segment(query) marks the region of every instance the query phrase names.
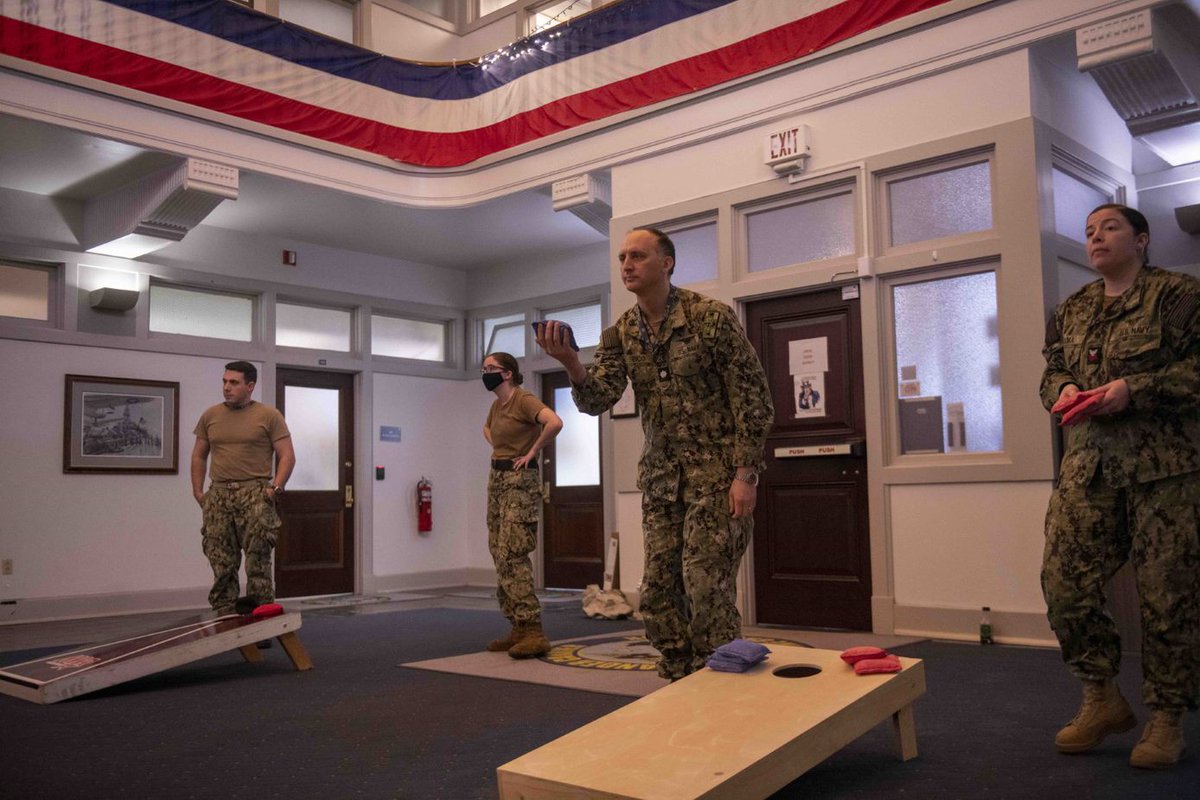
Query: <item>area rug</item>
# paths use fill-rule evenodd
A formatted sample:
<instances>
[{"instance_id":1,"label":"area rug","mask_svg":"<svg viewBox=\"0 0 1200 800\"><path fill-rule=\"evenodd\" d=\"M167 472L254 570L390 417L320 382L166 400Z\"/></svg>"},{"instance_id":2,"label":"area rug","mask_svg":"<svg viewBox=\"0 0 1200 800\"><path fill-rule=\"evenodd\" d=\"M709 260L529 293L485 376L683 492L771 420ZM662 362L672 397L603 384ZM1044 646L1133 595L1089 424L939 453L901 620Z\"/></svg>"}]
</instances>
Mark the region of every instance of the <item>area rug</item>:
<instances>
[{"instance_id":1,"label":"area rug","mask_svg":"<svg viewBox=\"0 0 1200 800\"><path fill-rule=\"evenodd\" d=\"M551 651L541 658L520 660L512 659L505 653L480 652L457 656L404 663L401 667L494 679L522 682L609 694L637 697L644 696L667 684L654 670L659 655L646 639L643 631L635 630L553 641ZM742 636L770 647L772 643L840 650L855 646L872 645L887 649L920 641L917 637L886 636L852 632L783 630L771 628L745 627Z\"/></svg>"}]
</instances>

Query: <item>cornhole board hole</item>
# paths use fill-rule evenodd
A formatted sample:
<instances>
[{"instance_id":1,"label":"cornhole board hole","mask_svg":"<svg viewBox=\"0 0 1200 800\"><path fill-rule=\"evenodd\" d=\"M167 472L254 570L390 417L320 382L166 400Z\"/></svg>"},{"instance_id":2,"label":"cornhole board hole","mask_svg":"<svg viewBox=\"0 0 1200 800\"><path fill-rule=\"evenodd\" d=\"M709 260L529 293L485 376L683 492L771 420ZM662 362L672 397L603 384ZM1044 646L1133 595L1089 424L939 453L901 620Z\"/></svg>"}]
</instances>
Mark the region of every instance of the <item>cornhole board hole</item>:
<instances>
[{"instance_id":1,"label":"cornhole board hole","mask_svg":"<svg viewBox=\"0 0 1200 800\"><path fill-rule=\"evenodd\" d=\"M261 619L234 614L207 619L198 619L146 634L94 644L0 669L0 692L41 704L48 704L85 694L225 652L238 649L248 662L262 661L263 656L255 644L276 637L298 671L312 669L312 663L295 633L301 626L301 615L297 612Z\"/></svg>"},{"instance_id":2,"label":"cornhole board hole","mask_svg":"<svg viewBox=\"0 0 1200 800\"><path fill-rule=\"evenodd\" d=\"M769 659L745 673L732 674L703 669L497 768L501 800L540 800L578 798L669 800L744 800L767 797L891 716L900 758L907 761L917 755L912 703L925 692L924 666L920 659L901 658L902 672L859 677L834 651L771 644ZM803 677L784 677L777 673L814 673Z\"/></svg>"}]
</instances>

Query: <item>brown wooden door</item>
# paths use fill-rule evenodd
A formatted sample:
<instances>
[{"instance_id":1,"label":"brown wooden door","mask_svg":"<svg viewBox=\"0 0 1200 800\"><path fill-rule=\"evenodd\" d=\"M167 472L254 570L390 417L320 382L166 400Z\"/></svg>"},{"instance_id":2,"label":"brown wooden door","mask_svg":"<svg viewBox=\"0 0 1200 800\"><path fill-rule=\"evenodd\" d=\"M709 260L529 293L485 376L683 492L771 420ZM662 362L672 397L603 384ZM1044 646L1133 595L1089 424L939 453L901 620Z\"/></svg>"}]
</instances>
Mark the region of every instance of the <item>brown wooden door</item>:
<instances>
[{"instance_id":1,"label":"brown wooden door","mask_svg":"<svg viewBox=\"0 0 1200 800\"><path fill-rule=\"evenodd\" d=\"M277 405L289 423L298 464L278 505L282 523L275 554L276 593L280 598L354 592L355 576L353 488L354 423L353 375L292 369L277 370Z\"/></svg>"},{"instance_id":2,"label":"brown wooden door","mask_svg":"<svg viewBox=\"0 0 1200 800\"><path fill-rule=\"evenodd\" d=\"M564 419L564 428L559 437L544 449L542 461L543 499L543 577L546 588L584 588L589 584L601 584L604 568L604 544L602 487L600 473L600 439L598 418L580 414L571 399L569 379L564 371L545 374L542 379L542 400Z\"/></svg>"},{"instance_id":3,"label":"brown wooden door","mask_svg":"<svg viewBox=\"0 0 1200 800\"><path fill-rule=\"evenodd\" d=\"M767 441L767 469L760 484L754 535L754 585L758 623L871 630L871 586L860 315L857 285L753 302L747 306L747 332L766 369L775 408L775 423Z\"/></svg>"}]
</instances>

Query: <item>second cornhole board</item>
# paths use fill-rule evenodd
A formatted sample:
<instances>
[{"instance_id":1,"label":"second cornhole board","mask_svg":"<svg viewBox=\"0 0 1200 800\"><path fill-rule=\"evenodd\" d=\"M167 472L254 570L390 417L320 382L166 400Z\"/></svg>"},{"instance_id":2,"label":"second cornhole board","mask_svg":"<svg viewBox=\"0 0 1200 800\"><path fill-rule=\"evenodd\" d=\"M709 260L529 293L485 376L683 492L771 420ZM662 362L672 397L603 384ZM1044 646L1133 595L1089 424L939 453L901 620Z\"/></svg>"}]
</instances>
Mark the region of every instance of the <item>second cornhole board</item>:
<instances>
[{"instance_id":1,"label":"second cornhole board","mask_svg":"<svg viewBox=\"0 0 1200 800\"><path fill-rule=\"evenodd\" d=\"M732 674L706 669L665 687L508 763L497 769L501 800L544 800L566 798L601 798L605 800L746 800L770 795L890 717L895 728L900 759L907 760L917 755L912 703L926 691L923 661L902 657L902 672L860 677L839 658L839 652L772 644L769 659L746 673ZM773 674L777 669L796 665L816 667L821 671L808 677L786 678Z\"/></svg>"},{"instance_id":2,"label":"second cornhole board","mask_svg":"<svg viewBox=\"0 0 1200 800\"><path fill-rule=\"evenodd\" d=\"M49 704L109 687L228 651L239 650L247 661L263 660L255 643L277 637L297 670L312 669L312 663L295 633L302 626L299 612L260 619L234 614L208 619L201 618L145 634L86 646L0 669L0 692L42 704Z\"/></svg>"}]
</instances>

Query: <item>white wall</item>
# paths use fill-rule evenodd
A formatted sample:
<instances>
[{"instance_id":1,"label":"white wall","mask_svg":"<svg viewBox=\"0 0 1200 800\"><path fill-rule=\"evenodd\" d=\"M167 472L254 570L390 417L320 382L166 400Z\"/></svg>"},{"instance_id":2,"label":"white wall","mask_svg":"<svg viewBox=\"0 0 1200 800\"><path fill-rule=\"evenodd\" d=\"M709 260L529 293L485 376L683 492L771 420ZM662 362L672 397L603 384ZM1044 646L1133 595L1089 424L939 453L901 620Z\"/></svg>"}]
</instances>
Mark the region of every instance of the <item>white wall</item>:
<instances>
[{"instance_id":1,"label":"white wall","mask_svg":"<svg viewBox=\"0 0 1200 800\"><path fill-rule=\"evenodd\" d=\"M376 579L387 586L390 576L466 568L493 568L487 547L486 510L486 486L490 448L483 437L482 426L494 396L477 381L454 381L376 374L372 399L373 417L372 465L385 466L385 480L373 483L374 560L370 566ZM426 534L416 532L415 485L424 476L433 485L433 530ZM401 427L401 442L378 442L378 428L384 425Z\"/></svg>"},{"instance_id":2,"label":"white wall","mask_svg":"<svg viewBox=\"0 0 1200 800\"><path fill-rule=\"evenodd\" d=\"M991 606L992 610L1044 614L1039 578L1044 537L1044 519L1051 488L1048 482L957 484L891 486L888 491L896 604L900 605L954 608Z\"/></svg>"},{"instance_id":3,"label":"white wall","mask_svg":"<svg viewBox=\"0 0 1200 800\"><path fill-rule=\"evenodd\" d=\"M515 18L511 15L504 16L461 37L444 29L427 24L405 14L373 3L371 11L371 34L373 50L399 59L440 62L455 60L466 61L496 50L516 39Z\"/></svg>"},{"instance_id":4,"label":"white wall","mask_svg":"<svg viewBox=\"0 0 1200 800\"><path fill-rule=\"evenodd\" d=\"M84 595L181 590L180 599L204 606L212 574L201 550L200 511L191 493L188 465L194 440L191 430L204 408L221 401L220 384L224 360L17 341L0 339L0 359L7 377L0 385L0 437L4 454L0 464L0 555L14 560L13 575L0 577L0 596L19 600ZM77 374L180 382L179 474L130 475L77 473L63 474L64 374ZM9 608L21 619L21 605Z\"/></svg>"},{"instance_id":5,"label":"white wall","mask_svg":"<svg viewBox=\"0 0 1200 800\"><path fill-rule=\"evenodd\" d=\"M491 268L473 271L469 276L466 307L479 308L513 302L536 296L585 288L607 283L610 275L608 242L603 242L551 257L497 265Z\"/></svg>"},{"instance_id":6,"label":"white wall","mask_svg":"<svg viewBox=\"0 0 1200 800\"><path fill-rule=\"evenodd\" d=\"M1029 116L1028 70L1025 54L1016 52L814 110L794 120L810 126L813 152L807 171L811 174L854 163L865 157L995 125ZM763 162L764 140L782 125L767 125L676 150L613 169L613 216L621 216L772 179L774 173ZM747 88L745 94L762 95L762 103L778 103L782 98L814 91L813 78L806 70ZM695 108L671 114L669 126L686 131Z\"/></svg>"}]
</instances>

